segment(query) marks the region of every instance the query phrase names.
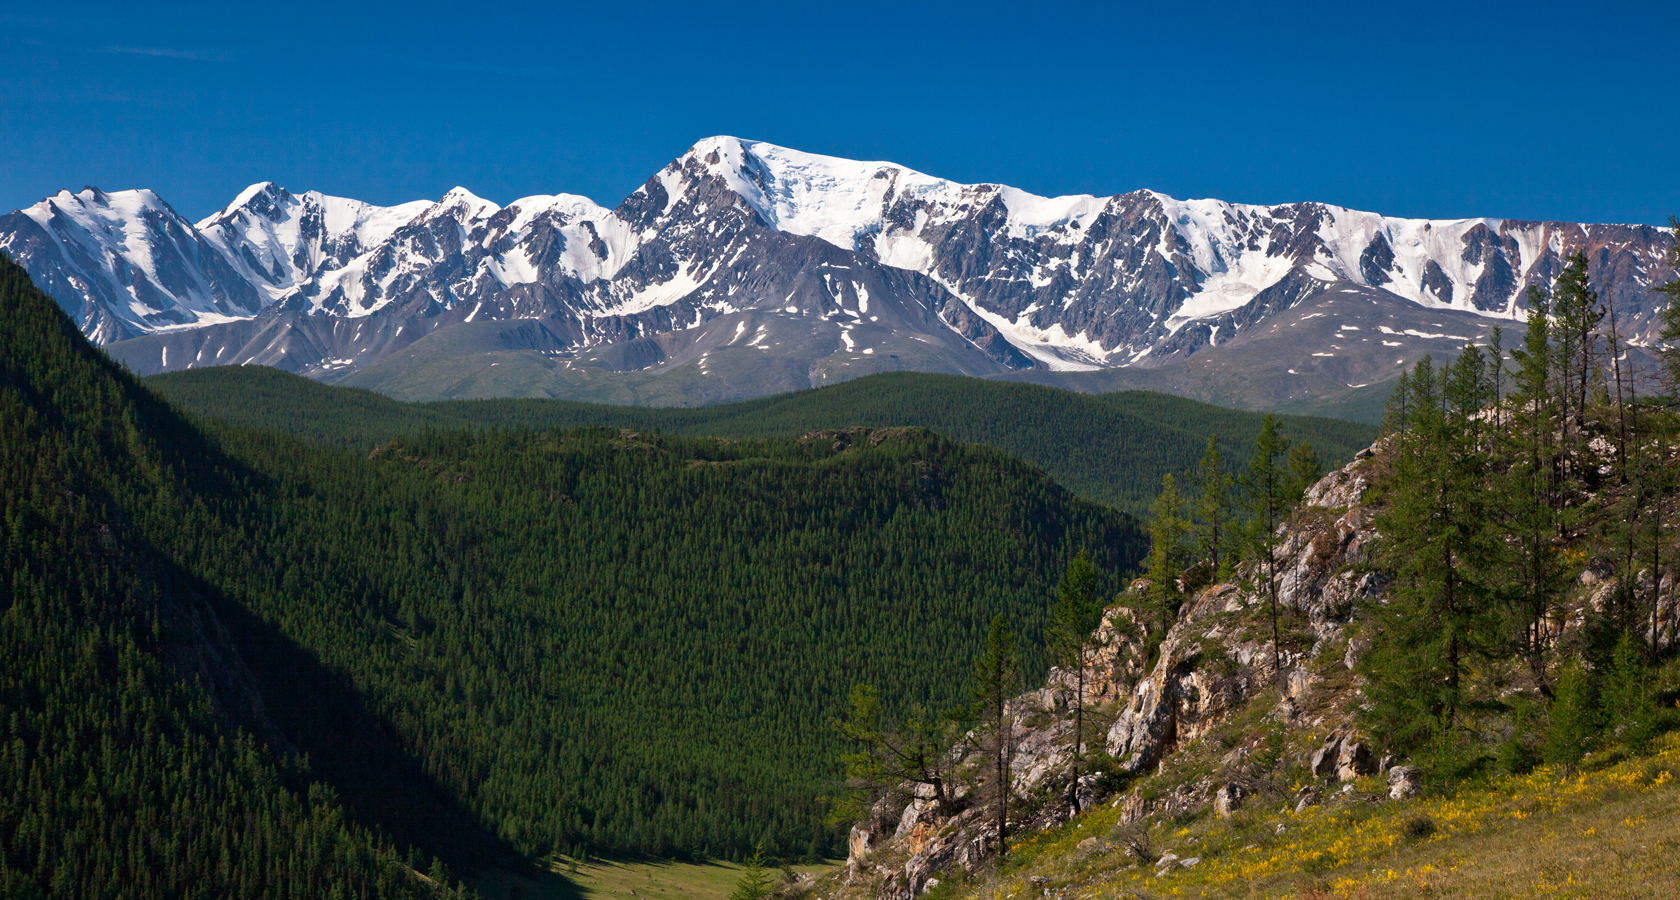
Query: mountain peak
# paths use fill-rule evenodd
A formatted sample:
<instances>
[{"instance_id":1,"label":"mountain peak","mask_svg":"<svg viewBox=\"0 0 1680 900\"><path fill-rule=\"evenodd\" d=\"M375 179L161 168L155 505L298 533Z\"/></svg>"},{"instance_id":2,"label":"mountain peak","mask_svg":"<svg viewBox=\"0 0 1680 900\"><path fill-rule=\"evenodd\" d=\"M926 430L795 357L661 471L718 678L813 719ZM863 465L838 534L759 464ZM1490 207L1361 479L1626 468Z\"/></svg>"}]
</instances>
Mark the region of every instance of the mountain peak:
<instances>
[{"instance_id":1,"label":"mountain peak","mask_svg":"<svg viewBox=\"0 0 1680 900\"><path fill-rule=\"evenodd\" d=\"M614 210L573 194L529 196L502 207L459 186L439 198L386 207L258 181L194 231L151 192L64 192L8 220L0 244L71 309L89 309L81 324L108 341L235 318L295 297L319 329L340 317L379 314L389 328L300 337L298 363L278 349L240 356L311 372L364 366L433 330L459 323L542 318L568 322L545 352L562 353L657 336L658 349L610 362L627 369L682 366L677 348L716 340L715 354L787 352L792 388L886 368L938 366L979 374L1030 366L1052 369L1159 368L1276 328L1280 316L1322 298L1349 329L1318 332L1329 318L1283 324L1318 336L1287 351L1297 373L1323 369L1341 387L1383 381L1401 359L1447 350L1448 336L1479 334L1480 323L1443 324L1446 312L1477 318L1521 319L1524 289L1549 285L1576 249L1595 254L1594 288L1616 308L1634 343L1652 339L1668 234L1651 228L1489 220L1411 221L1311 202L1266 206L1174 198L1147 189L1106 197L1083 194L1049 197L997 183L963 184L886 161L851 160L728 135L699 139ZM135 364L174 367L201 356L185 347ZM1354 304L1394 306L1400 319L1362 319ZM898 341L935 339L938 361ZM229 329L224 354L234 353L250 339Z\"/></svg>"},{"instance_id":2,"label":"mountain peak","mask_svg":"<svg viewBox=\"0 0 1680 900\"><path fill-rule=\"evenodd\" d=\"M262 181L250 185L238 193L229 204L196 224L197 229L204 230L242 212L258 216L273 217L277 210L287 206L294 196L284 188L271 181Z\"/></svg>"},{"instance_id":3,"label":"mountain peak","mask_svg":"<svg viewBox=\"0 0 1680 900\"><path fill-rule=\"evenodd\" d=\"M463 224L491 216L500 211L501 207L493 202L479 197L464 187L458 186L453 188L420 215L418 220L430 220L442 217L452 218Z\"/></svg>"}]
</instances>

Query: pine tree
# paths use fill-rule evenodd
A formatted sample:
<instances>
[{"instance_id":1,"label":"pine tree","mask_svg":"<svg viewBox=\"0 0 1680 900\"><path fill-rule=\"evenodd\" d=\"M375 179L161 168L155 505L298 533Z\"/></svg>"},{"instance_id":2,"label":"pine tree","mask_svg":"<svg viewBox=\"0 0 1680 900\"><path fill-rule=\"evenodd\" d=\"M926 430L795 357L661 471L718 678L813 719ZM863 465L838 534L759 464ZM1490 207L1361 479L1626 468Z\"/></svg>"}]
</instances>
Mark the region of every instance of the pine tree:
<instances>
[{"instance_id":1,"label":"pine tree","mask_svg":"<svg viewBox=\"0 0 1680 900\"><path fill-rule=\"evenodd\" d=\"M1503 472L1499 483L1504 526L1511 536L1505 593L1512 615L1513 637L1537 685L1548 686L1546 656L1551 640L1549 624L1564 587L1562 568L1552 542L1562 529L1559 498L1563 468L1557 438L1563 418L1554 384L1555 375L1550 296L1533 285L1527 291L1528 325L1522 347L1511 350L1517 365L1510 402L1510 426L1503 430Z\"/></svg>"},{"instance_id":2,"label":"pine tree","mask_svg":"<svg viewBox=\"0 0 1680 900\"><path fill-rule=\"evenodd\" d=\"M1488 348L1488 353L1491 366L1491 376L1492 410L1495 426L1503 428L1506 422L1506 412L1505 408L1507 371L1502 329L1495 325L1491 330Z\"/></svg>"},{"instance_id":3,"label":"pine tree","mask_svg":"<svg viewBox=\"0 0 1680 900\"><path fill-rule=\"evenodd\" d=\"M1673 242L1667 252L1665 262L1675 278L1656 289L1669 297L1669 303L1659 312L1663 326L1657 351L1664 364L1670 394L1680 395L1680 217L1671 216L1670 220Z\"/></svg>"},{"instance_id":4,"label":"pine tree","mask_svg":"<svg viewBox=\"0 0 1680 900\"><path fill-rule=\"evenodd\" d=\"M1643 659L1643 649L1633 635L1623 632L1605 675L1601 693L1602 721L1634 753L1643 753L1656 728L1655 686Z\"/></svg>"},{"instance_id":5,"label":"pine tree","mask_svg":"<svg viewBox=\"0 0 1680 900\"><path fill-rule=\"evenodd\" d=\"M1308 489L1323 476L1323 462L1310 443L1302 442L1291 447L1288 456L1288 476L1286 495L1291 505L1297 504Z\"/></svg>"},{"instance_id":6,"label":"pine tree","mask_svg":"<svg viewBox=\"0 0 1680 900\"><path fill-rule=\"evenodd\" d=\"M1672 440L1672 416L1652 417L1655 424L1651 451L1642 455L1645 467L1645 489L1650 493L1652 506L1646 538L1650 556L1651 586L1648 654L1654 660L1659 652L1660 596L1662 580L1662 529L1667 497L1673 486L1673 474L1666 464L1667 448ZM1670 397L1680 397L1680 218L1670 217L1673 240L1664 260L1675 277L1657 289L1671 298L1660 314L1663 327L1656 352L1663 363L1667 391Z\"/></svg>"},{"instance_id":7,"label":"pine tree","mask_svg":"<svg viewBox=\"0 0 1680 900\"><path fill-rule=\"evenodd\" d=\"M1550 764L1571 767L1590 751L1600 728L1601 719L1592 698L1587 674L1578 658L1572 658L1562 668L1557 677L1554 697L1550 705L1548 730L1542 753L1544 760Z\"/></svg>"},{"instance_id":8,"label":"pine tree","mask_svg":"<svg viewBox=\"0 0 1680 900\"><path fill-rule=\"evenodd\" d=\"M1572 409L1566 411L1577 430L1584 421L1588 387L1592 380L1598 326L1606 314L1597 294L1589 285L1588 264L1584 253L1578 251L1570 257L1556 284L1552 312L1556 320L1559 358L1564 367L1566 396L1572 392Z\"/></svg>"},{"instance_id":9,"label":"pine tree","mask_svg":"<svg viewBox=\"0 0 1680 900\"><path fill-rule=\"evenodd\" d=\"M887 722L882 712L878 693L872 685L857 684L851 692L845 717L832 723L841 736L857 745L853 751L841 755L849 795L836 806L833 821L850 821L864 818L876 800L905 782L929 786L940 809L948 813L953 808L949 788L950 749L956 737L953 717L935 715L919 704L913 704L902 723Z\"/></svg>"},{"instance_id":10,"label":"pine tree","mask_svg":"<svg viewBox=\"0 0 1680 900\"><path fill-rule=\"evenodd\" d=\"M1378 518L1385 559L1397 576L1392 598L1377 611L1380 651L1370 655L1366 670L1372 680L1370 720L1402 749L1417 749L1432 741L1451 746L1458 713L1465 700L1465 675L1472 655L1489 646L1492 618L1493 580L1503 545L1491 525L1487 486L1490 448L1482 409L1490 396L1484 360L1475 346L1466 346L1451 368L1437 373L1429 356L1420 361L1410 376L1409 427L1397 437L1389 507Z\"/></svg>"},{"instance_id":11,"label":"pine tree","mask_svg":"<svg viewBox=\"0 0 1680 900\"><path fill-rule=\"evenodd\" d=\"M1398 434L1405 431L1409 424L1411 388L1411 376L1409 371L1403 371L1397 380L1396 385L1386 406L1381 431L1385 436Z\"/></svg>"},{"instance_id":12,"label":"pine tree","mask_svg":"<svg viewBox=\"0 0 1680 900\"><path fill-rule=\"evenodd\" d=\"M743 873L730 895L730 900L762 900L771 894L771 877L764 866L764 843L760 842L755 848L754 852L745 865Z\"/></svg>"},{"instance_id":13,"label":"pine tree","mask_svg":"<svg viewBox=\"0 0 1680 900\"><path fill-rule=\"evenodd\" d=\"M974 686L974 696L983 731L981 750L989 760L991 775L990 790L994 807L1000 857L1008 851L1008 811L1012 790L1012 766L1014 750L1013 722L1006 705L1019 688L1019 652L1015 635L1002 614L998 614L991 622L983 652L976 662Z\"/></svg>"}]
</instances>

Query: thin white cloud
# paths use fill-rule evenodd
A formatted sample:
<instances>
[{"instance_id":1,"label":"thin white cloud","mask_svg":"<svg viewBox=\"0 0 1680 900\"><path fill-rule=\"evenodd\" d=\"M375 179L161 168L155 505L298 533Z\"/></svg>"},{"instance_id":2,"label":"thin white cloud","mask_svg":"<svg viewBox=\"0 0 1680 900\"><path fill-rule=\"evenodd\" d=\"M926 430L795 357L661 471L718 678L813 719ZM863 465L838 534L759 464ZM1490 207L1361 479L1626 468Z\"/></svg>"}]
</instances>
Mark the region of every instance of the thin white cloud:
<instances>
[{"instance_id":1,"label":"thin white cloud","mask_svg":"<svg viewBox=\"0 0 1680 900\"><path fill-rule=\"evenodd\" d=\"M238 55L235 51L220 49L189 49L166 47L135 47L118 45L90 46L38 40L26 40L21 43L56 51L81 52L108 55L127 55L209 62L230 62Z\"/></svg>"},{"instance_id":2,"label":"thin white cloud","mask_svg":"<svg viewBox=\"0 0 1680 900\"><path fill-rule=\"evenodd\" d=\"M163 47L139 47L108 46L88 49L92 52L110 54L135 55L212 62L227 62L233 55L226 51L214 50L193 50Z\"/></svg>"}]
</instances>

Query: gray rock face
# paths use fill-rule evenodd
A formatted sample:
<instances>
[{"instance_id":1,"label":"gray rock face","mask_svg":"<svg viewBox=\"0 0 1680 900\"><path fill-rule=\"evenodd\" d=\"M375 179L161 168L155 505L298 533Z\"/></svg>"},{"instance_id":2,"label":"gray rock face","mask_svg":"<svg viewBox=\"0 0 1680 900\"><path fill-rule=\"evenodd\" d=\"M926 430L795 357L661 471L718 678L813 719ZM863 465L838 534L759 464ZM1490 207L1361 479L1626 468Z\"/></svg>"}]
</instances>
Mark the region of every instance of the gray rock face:
<instances>
[{"instance_id":1,"label":"gray rock face","mask_svg":"<svg viewBox=\"0 0 1680 900\"><path fill-rule=\"evenodd\" d=\"M1321 778L1350 782L1361 776L1374 773L1377 769L1376 763L1367 745L1351 734L1337 733L1330 736L1310 759L1309 766L1315 775Z\"/></svg>"},{"instance_id":2,"label":"gray rock face","mask_svg":"<svg viewBox=\"0 0 1680 900\"><path fill-rule=\"evenodd\" d=\"M1271 680L1270 644L1229 630L1222 617L1263 602L1260 596L1226 583L1209 588L1187 601L1161 645L1155 666L1136 680L1129 692L1113 689L1125 703L1107 736L1107 750L1129 771L1142 772L1156 765L1178 745L1202 737L1257 688ZM1378 595L1384 585L1381 576L1373 572L1356 574L1347 568L1365 559L1369 543L1377 537L1370 513L1360 501L1368 482L1369 453L1338 471L1326 475L1307 491L1304 512L1281 528L1287 536L1279 548L1280 605L1303 612L1320 648L1337 645L1359 599ZM1319 777L1349 779L1375 771L1368 747L1338 732L1309 761ZM1298 700L1310 694L1312 679L1295 654L1285 652L1283 663L1289 688ZM1112 634L1127 633L1132 629L1129 619L1106 624ZM1115 607L1108 616L1125 616L1124 607ZM1210 648L1217 648L1221 660L1208 659Z\"/></svg>"},{"instance_id":3,"label":"gray rock face","mask_svg":"<svg viewBox=\"0 0 1680 900\"><path fill-rule=\"evenodd\" d=\"M1301 792L1294 807L1294 812L1298 815L1307 809L1318 804L1321 799L1321 795L1317 790L1308 788Z\"/></svg>"},{"instance_id":4,"label":"gray rock face","mask_svg":"<svg viewBox=\"0 0 1680 900\"><path fill-rule=\"evenodd\" d=\"M318 377L342 379L442 330L492 321L541 321L551 338L534 356L566 361L611 345L630 349L597 362L614 372L692 366L703 381L724 357L782 359L809 384L889 368L997 374L1013 371L1160 367L1243 339L1307 300L1346 289L1483 316L1518 317L1526 286L1551 284L1571 251L1589 253L1594 287L1616 310L1625 335L1651 337L1669 234L1651 227L1484 220L1406 221L1310 202L1269 207L1175 199L1145 190L1109 197L1040 198L998 184L960 185L887 163L853 162L723 137L702 140L611 210L576 196L528 197L502 207L457 188L440 200L385 208L259 183L194 227L148 191L63 193L0 220L0 242L97 342L111 345L141 373L231 362L268 364ZM769 338L776 322L805 336L799 340ZM1431 331L1414 328L1386 343L1426 340ZM1337 353L1308 346L1302 362Z\"/></svg>"},{"instance_id":5,"label":"gray rock face","mask_svg":"<svg viewBox=\"0 0 1680 900\"><path fill-rule=\"evenodd\" d=\"M1115 719L1106 737L1106 749L1128 773L1156 775L1161 781L1135 784L1120 797L1104 798L1102 779L1083 774L1077 787L1082 810L1107 801L1125 829L1109 834L1110 846L1094 837L1079 845L1081 854L1120 849L1156 866L1162 878L1197 862L1129 845L1148 816L1164 819L1212 809L1216 817L1230 817L1257 798L1301 812L1323 801L1345 803L1362 796L1354 780L1385 770L1394 797L1417 791L1416 769L1377 763L1369 746L1351 726L1359 694L1312 678L1343 658L1355 598L1381 588L1357 572L1376 533L1362 495L1380 455L1366 452L1342 470L1325 475L1307 491L1306 506L1291 518L1280 553L1281 570L1293 574L1281 599L1309 623L1317 644L1304 652L1299 645L1286 651L1284 664L1292 694L1272 709L1243 708L1260 690L1269 708L1272 682L1270 641L1253 626L1264 619L1265 598L1253 584L1253 561L1233 582L1204 588L1188 600L1170 625L1146 671L1136 666L1148 629L1123 602L1106 610L1096 647L1087 658L1088 690ZM905 786L905 800L881 804L853 836L853 871L868 871L880 897L911 899L925 890L939 872L962 868L972 874L995 851L994 810L984 791L968 795L949 815L932 808ZM1022 694L1010 702L1015 750L1011 831L1017 835L1054 827L1068 820L1072 733L1066 705L1072 683L1067 672L1053 670L1047 687ZM1282 795L1273 752L1256 732L1250 712L1302 729L1340 722L1306 762L1319 781ZM956 764L955 771L975 771L980 759L971 757ZM1195 740L1204 742L1193 753L1176 753ZM859 835L892 835L872 845ZM1145 591L1149 582L1137 579L1128 590Z\"/></svg>"},{"instance_id":6,"label":"gray rock face","mask_svg":"<svg viewBox=\"0 0 1680 900\"><path fill-rule=\"evenodd\" d=\"M1182 742L1198 739L1245 698L1255 685L1253 671L1239 658L1225 671L1200 666L1204 645L1235 638L1209 622L1230 604L1243 602L1232 588L1227 586L1208 590L1186 605L1178 623L1163 641L1157 663L1148 675L1139 680L1108 734L1106 748L1130 773L1150 769ZM1238 648L1237 657L1256 655L1257 647Z\"/></svg>"},{"instance_id":7,"label":"gray rock face","mask_svg":"<svg viewBox=\"0 0 1680 900\"><path fill-rule=\"evenodd\" d=\"M1421 772L1416 766L1396 766L1388 770L1387 780L1389 791L1389 796L1393 799L1405 799L1415 796L1421 792L1422 786Z\"/></svg>"}]
</instances>

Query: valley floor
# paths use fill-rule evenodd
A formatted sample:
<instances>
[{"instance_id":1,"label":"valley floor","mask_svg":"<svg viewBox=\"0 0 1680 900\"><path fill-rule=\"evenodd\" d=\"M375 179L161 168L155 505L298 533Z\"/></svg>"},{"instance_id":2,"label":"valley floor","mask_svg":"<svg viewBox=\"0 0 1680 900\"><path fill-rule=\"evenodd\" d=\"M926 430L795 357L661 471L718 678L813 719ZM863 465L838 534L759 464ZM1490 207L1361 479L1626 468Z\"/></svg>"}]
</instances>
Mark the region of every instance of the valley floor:
<instances>
[{"instance_id":1,"label":"valley floor","mask_svg":"<svg viewBox=\"0 0 1680 900\"><path fill-rule=\"evenodd\" d=\"M535 879L500 871L489 873L473 885L484 900L610 900L614 898L640 898L644 900L723 900L731 895L745 870L740 864L724 861L697 864L671 861L627 862L596 860L581 862L573 869L568 859L551 860L551 871ZM836 861L825 864L791 866L795 873L822 874L838 865ZM777 883L784 879L781 869L767 871Z\"/></svg>"}]
</instances>

